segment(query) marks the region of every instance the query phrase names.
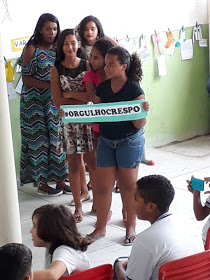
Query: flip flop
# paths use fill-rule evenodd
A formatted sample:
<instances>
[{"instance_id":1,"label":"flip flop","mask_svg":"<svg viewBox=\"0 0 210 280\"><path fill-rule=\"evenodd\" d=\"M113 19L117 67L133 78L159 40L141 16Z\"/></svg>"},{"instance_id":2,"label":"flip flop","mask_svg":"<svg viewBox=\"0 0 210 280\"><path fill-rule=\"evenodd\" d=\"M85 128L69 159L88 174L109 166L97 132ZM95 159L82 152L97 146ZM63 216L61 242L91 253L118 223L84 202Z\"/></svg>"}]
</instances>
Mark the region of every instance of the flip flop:
<instances>
[{"instance_id":1,"label":"flip flop","mask_svg":"<svg viewBox=\"0 0 210 280\"><path fill-rule=\"evenodd\" d=\"M105 235L95 236L90 236L88 233L86 236L89 240L90 238L91 243L93 243L98 240L103 239L101 238L105 237Z\"/></svg>"},{"instance_id":2,"label":"flip flop","mask_svg":"<svg viewBox=\"0 0 210 280\"><path fill-rule=\"evenodd\" d=\"M136 235L131 236L129 237L130 236L125 236L124 245L125 246L132 246L134 241L136 237Z\"/></svg>"}]
</instances>

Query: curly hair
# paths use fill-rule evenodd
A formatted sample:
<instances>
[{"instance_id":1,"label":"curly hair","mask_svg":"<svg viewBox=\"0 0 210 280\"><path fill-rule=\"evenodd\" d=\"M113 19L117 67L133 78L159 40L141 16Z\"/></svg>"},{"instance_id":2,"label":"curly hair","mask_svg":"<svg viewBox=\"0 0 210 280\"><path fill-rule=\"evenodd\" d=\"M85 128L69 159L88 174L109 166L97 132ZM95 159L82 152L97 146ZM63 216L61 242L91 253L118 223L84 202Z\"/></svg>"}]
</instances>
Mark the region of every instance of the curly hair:
<instances>
[{"instance_id":1,"label":"curly hair","mask_svg":"<svg viewBox=\"0 0 210 280\"><path fill-rule=\"evenodd\" d=\"M101 54L105 59L105 57L108 51L111 47L115 47L114 46L110 41L103 38L102 38L98 40L94 43L93 48L96 48Z\"/></svg>"},{"instance_id":2,"label":"curly hair","mask_svg":"<svg viewBox=\"0 0 210 280\"><path fill-rule=\"evenodd\" d=\"M142 79L143 74L142 69L142 65L138 55L135 53L134 52L131 56L129 53L125 48L119 46L115 46L117 47L110 48L107 53L108 54L114 55L118 57L117 58L120 64L126 64L127 66L125 72L128 79L135 81L139 83Z\"/></svg>"},{"instance_id":3,"label":"curly hair","mask_svg":"<svg viewBox=\"0 0 210 280\"><path fill-rule=\"evenodd\" d=\"M175 193L175 191L171 183L168 179L161 175L151 175L143 177L137 181L137 189L144 200L145 203L151 202L155 204L160 212L162 214L168 211L170 205L173 200Z\"/></svg>"},{"instance_id":4,"label":"curly hair","mask_svg":"<svg viewBox=\"0 0 210 280\"><path fill-rule=\"evenodd\" d=\"M51 245L49 252L51 255L56 248L62 245L68 246L76 250L86 251L89 244L90 244L90 240L80 234L77 229L75 219L70 210L66 207L62 205L48 204L49 205L44 205L38 208L33 212L32 217L36 216L38 220L37 229L37 233L38 237L46 242L49 242Z\"/></svg>"}]
</instances>

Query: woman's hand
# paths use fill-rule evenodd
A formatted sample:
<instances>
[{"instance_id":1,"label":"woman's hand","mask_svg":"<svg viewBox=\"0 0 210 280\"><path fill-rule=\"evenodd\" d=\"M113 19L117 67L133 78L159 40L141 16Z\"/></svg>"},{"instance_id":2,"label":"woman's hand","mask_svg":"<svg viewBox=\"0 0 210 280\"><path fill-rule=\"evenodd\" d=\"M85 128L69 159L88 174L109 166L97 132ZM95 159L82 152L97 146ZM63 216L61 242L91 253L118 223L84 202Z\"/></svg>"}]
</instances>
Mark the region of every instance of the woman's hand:
<instances>
[{"instance_id":1,"label":"woman's hand","mask_svg":"<svg viewBox=\"0 0 210 280\"><path fill-rule=\"evenodd\" d=\"M143 111L144 110L148 112L150 110L150 106L149 101L147 101L145 100L142 104Z\"/></svg>"}]
</instances>

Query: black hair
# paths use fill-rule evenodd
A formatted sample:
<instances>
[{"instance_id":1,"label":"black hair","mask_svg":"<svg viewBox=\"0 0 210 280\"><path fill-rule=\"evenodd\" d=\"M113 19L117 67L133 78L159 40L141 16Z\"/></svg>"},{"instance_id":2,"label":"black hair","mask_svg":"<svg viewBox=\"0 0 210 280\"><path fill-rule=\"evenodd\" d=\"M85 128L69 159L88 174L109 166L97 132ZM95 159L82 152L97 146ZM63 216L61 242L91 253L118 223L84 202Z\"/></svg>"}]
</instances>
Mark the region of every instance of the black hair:
<instances>
[{"instance_id":1,"label":"black hair","mask_svg":"<svg viewBox=\"0 0 210 280\"><path fill-rule=\"evenodd\" d=\"M84 48L86 44L84 36L84 33L86 25L88 22L92 21L96 24L98 31L97 37L100 38L105 38L105 36L102 26L101 22L95 17L91 15L89 16L87 16L80 22L79 27L79 35L81 39L81 43Z\"/></svg>"},{"instance_id":2,"label":"black hair","mask_svg":"<svg viewBox=\"0 0 210 280\"><path fill-rule=\"evenodd\" d=\"M127 66L126 70L125 71L127 78L134 81L139 82L143 79L142 78L143 75L141 62L138 55L135 53L134 52L131 56L129 53L125 48L119 46L115 46L117 47L110 48L107 53L108 54L114 55L118 57L117 58L120 64L126 64Z\"/></svg>"},{"instance_id":3,"label":"black hair","mask_svg":"<svg viewBox=\"0 0 210 280\"><path fill-rule=\"evenodd\" d=\"M51 248L49 249L49 253L52 254L56 248L62 245L68 246L76 250L85 251L87 250L87 246L90 244L90 240L80 234L77 229L75 219L70 210L66 207L62 205L48 204L49 205L44 205L38 208L33 212L32 217L36 216L38 220L37 227L37 234L39 238L51 244Z\"/></svg>"},{"instance_id":4,"label":"black hair","mask_svg":"<svg viewBox=\"0 0 210 280\"><path fill-rule=\"evenodd\" d=\"M10 243L0 247L0 278L6 280L24 280L27 275L31 276L32 258L32 253L30 249L26 246L22 244L16 243Z\"/></svg>"},{"instance_id":5,"label":"black hair","mask_svg":"<svg viewBox=\"0 0 210 280\"><path fill-rule=\"evenodd\" d=\"M79 36L78 31L75 29L66 29L62 31L58 39L56 54L55 66L61 63L64 60L65 56L63 51L63 47L66 36L70 35L74 35L76 37L77 41L81 41L80 37ZM79 47L77 52L77 56L81 58L86 59L86 57L84 49L81 47Z\"/></svg>"},{"instance_id":6,"label":"black hair","mask_svg":"<svg viewBox=\"0 0 210 280\"><path fill-rule=\"evenodd\" d=\"M41 15L38 20L33 34L29 40L26 45L34 44L33 45L35 46L41 43L42 41L42 36L40 32L43 27L44 27L45 23L49 21L57 24L57 35L56 35L54 43L56 43L57 40L60 33L60 27L58 19L52 14L48 13L45 13Z\"/></svg>"},{"instance_id":7,"label":"black hair","mask_svg":"<svg viewBox=\"0 0 210 280\"><path fill-rule=\"evenodd\" d=\"M110 41L103 38L102 38L98 40L94 43L93 47L97 49L101 54L105 59L105 57L108 51L111 47L115 47L114 46Z\"/></svg>"},{"instance_id":8,"label":"black hair","mask_svg":"<svg viewBox=\"0 0 210 280\"><path fill-rule=\"evenodd\" d=\"M161 175L151 175L143 177L137 181L137 189L144 200L145 203L151 202L155 204L160 212L162 214L168 211L170 205L173 200L175 193L174 189L171 183L168 179Z\"/></svg>"}]
</instances>

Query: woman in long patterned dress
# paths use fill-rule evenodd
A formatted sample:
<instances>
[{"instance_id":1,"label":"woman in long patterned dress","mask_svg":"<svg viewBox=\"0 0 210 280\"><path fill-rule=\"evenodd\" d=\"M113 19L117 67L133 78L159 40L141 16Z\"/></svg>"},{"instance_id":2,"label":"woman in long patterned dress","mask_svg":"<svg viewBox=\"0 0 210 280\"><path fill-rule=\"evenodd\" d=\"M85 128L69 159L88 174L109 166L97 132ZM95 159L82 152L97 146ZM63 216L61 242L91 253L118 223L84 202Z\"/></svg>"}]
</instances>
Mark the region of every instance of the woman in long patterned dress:
<instances>
[{"instance_id":1,"label":"woman in long patterned dress","mask_svg":"<svg viewBox=\"0 0 210 280\"><path fill-rule=\"evenodd\" d=\"M65 179L68 178L68 167L66 163L66 158L65 154L57 152L56 147L57 143L58 125L58 112L53 103L52 98L50 78L50 69L54 66L55 58L55 44L60 31L59 23L56 17L51 14L47 13L41 15L36 25L34 33L28 42L23 52L22 59L22 72L23 84L20 105L21 137L22 137L21 154L21 166L20 177L22 185L26 183L33 182L34 186L38 187L37 194L42 195L47 195L56 196L65 193L70 193L70 188L65 183ZM56 182L56 189L49 186L47 182Z\"/></svg>"}]
</instances>

